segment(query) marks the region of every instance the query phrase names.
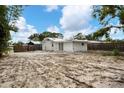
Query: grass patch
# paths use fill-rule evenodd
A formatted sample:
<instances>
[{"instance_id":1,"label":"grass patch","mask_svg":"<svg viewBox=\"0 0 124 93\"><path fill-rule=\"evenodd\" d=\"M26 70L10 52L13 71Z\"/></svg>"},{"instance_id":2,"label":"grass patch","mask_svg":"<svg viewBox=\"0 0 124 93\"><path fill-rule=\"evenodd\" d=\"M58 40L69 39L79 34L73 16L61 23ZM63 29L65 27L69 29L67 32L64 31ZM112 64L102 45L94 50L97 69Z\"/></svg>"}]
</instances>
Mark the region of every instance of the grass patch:
<instances>
[{"instance_id":1,"label":"grass patch","mask_svg":"<svg viewBox=\"0 0 124 93\"><path fill-rule=\"evenodd\" d=\"M113 49L113 51L104 52L102 55L105 56L124 56L124 54L117 49Z\"/></svg>"}]
</instances>

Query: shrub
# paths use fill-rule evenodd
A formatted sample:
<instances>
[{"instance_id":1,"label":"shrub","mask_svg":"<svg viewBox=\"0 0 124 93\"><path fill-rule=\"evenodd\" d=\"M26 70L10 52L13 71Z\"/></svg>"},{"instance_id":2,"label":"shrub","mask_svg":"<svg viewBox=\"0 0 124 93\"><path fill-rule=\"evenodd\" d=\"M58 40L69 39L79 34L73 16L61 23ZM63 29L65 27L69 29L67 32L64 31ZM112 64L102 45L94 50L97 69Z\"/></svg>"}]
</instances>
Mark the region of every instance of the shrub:
<instances>
[{"instance_id":1,"label":"shrub","mask_svg":"<svg viewBox=\"0 0 124 93\"><path fill-rule=\"evenodd\" d=\"M113 49L112 54L113 56L117 56L121 54L120 53L118 49Z\"/></svg>"}]
</instances>

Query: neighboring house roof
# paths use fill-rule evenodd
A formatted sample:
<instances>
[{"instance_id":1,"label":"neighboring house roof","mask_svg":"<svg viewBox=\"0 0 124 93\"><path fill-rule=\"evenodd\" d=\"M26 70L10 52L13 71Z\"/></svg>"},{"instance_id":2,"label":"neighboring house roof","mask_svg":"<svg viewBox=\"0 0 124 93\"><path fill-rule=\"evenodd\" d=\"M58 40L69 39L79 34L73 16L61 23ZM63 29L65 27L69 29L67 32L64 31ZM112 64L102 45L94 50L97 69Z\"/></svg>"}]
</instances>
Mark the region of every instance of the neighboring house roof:
<instances>
[{"instance_id":1,"label":"neighboring house roof","mask_svg":"<svg viewBox=\"0 0 124 93\"><path fill-rule=\"evenodd\" d=\"M28 44L29 45L34 45L34 43L30 41Z\"/></svg>"},{"instance_id":2,"label":"neighboring house roof","mask_svg":"<svg viewBox=\"0 0 124 93\"><path fill-rule=\"evenodd\" d=\"M39 41L30 41L29 43L37 44L41 44L41 42Z\"/></svg>"}]
</instances>

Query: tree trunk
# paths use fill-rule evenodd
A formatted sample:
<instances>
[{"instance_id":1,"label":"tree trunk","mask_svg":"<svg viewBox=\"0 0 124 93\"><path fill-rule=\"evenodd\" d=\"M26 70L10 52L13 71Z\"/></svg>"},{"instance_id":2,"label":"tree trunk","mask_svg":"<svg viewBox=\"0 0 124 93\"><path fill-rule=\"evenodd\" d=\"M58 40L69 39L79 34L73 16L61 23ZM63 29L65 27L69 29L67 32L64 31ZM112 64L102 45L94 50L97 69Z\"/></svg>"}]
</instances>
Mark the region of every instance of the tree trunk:
<instances>
[{"instance_id":1,"label":"tree trunk","mask_svg":"<svg viewBox=\"0 0 124 93\"><path fill-rule=\"evenodd\" d=\"M2 57L2 53L0 53L0 57Z\"/></svg>"}]
</instances>

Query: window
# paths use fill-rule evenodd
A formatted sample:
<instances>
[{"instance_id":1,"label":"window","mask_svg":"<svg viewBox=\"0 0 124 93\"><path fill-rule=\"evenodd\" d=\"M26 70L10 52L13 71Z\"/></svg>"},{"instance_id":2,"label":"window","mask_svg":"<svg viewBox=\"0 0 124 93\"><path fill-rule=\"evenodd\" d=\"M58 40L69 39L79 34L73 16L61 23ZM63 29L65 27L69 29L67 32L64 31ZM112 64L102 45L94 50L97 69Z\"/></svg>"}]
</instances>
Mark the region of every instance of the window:
<instances>
[{"instance_id":1,"label":"window","mask_svg":"<svg viewBox=\"0 0 124 93\"><path fill-rule=\"evenodd\" d=\"M52 42L52 48L54 46Z\"/></svg>"},{"instance_id":2,"label":"window","mask_svg":"<svg viewBox=\"0 0 124 93\"><path fill-rule=\"evenodd\" d=\"M47 39L45 40L49 41L51 40Z\"/></svg>"},{"instance_id":3,"label":"window","mask_svg":"<svg viewBox=\"0 0 124 93\"><path fill-rule=\"evenodd\" d=\"M81 43L82 46L84 46L84 43Z\"/></svg>"}]
</instances>

